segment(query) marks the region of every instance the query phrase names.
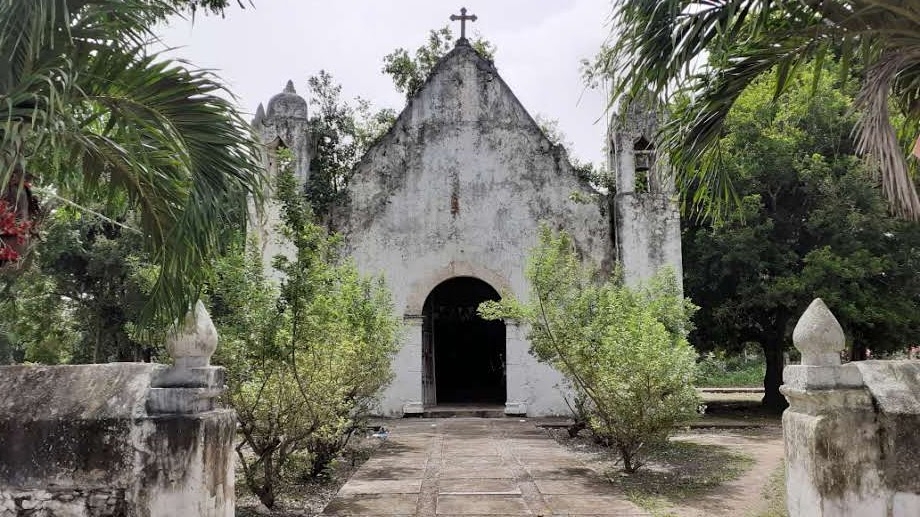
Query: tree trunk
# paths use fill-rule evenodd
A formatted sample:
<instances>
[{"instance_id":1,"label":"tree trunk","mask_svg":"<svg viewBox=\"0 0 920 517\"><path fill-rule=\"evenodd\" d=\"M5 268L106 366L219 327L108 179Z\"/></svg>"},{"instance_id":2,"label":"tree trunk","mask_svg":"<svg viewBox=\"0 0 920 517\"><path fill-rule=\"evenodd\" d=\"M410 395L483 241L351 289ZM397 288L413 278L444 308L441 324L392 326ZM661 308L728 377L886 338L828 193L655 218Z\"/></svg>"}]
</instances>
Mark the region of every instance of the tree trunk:
<instances>
[{"instance_id":1,"label":"tree trunk","mask_svg":"<svg viewBox=\"0 0 920 517\"><path fill-rule=\"evenodd\" d=\"M762 343L762 349L764 354L766 365L764 380L764 395L762 399L762 404L764 408L775 411L783 411L788 405L788 403L779 391L782 381L783 357L783 333L777 332L767 340Z\"/></svg>"},{"instance_id":2,"label":"tree trunk","mask_svg":"<svg viewBox=\"0 0 920 517\"><path fill-rule=\"evenodd\" d=\"M867 360L869 357L868 351L864 344L859 342L853 342L850 353L850 361L860 361Z\"/></svg>"},{"instance_id":3,"label":"tree trunk","mask_svg":"<svg viewBox=\"0 0 920 517\"><path fill-rule=\"evenodd\" d=\"M263 463L263 469L264 477L260 486L255 487L254 491L259 499L265 507L271 510L275 505L275 496L274 489L277 475L274 467L273 456L274 452L268 452Z\"/></svg>"},{"instance_id":4,"label":"tree trunk","mask_svg":"<svg viewBox=\"0 0 920 517\"><path fill-rule=\"evenodd\" d=\"M637 470L638 466L635 461L635 455L633 451L631 451L629 447L623 446L622 445L617 448L619 448L620 456L624 467L624 471L628 473L633 473Z\"/></svg>"}]
</instances>

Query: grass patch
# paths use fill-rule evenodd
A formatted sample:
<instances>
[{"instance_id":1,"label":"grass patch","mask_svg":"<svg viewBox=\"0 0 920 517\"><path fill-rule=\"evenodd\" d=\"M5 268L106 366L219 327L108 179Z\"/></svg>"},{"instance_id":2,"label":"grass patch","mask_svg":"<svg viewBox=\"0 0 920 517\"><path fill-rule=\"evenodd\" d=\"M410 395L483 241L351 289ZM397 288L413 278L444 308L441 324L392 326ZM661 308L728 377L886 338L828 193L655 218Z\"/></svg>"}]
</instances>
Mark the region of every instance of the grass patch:
<instances>
[{"instance_id":1,"label":"grass patch","mask_svg":"<svg viewBox=\"0 0 920 517\"><path fill-rule=\"evenodd\" d=\"M756 514L755 517L788 517L788 513L786 505L786 483L785 466L783 461L777 469L772 472L765 487L763 492L766 503L766 508L761 512Z\"/></svg>"},{"instance_id":2,"label":"grass patch","mask_svg":"<svg viewBox=\"0 0 920 517\"><path fill-rule=\"evenodd\" d=\"M698 363L698 373L695 385L701 387L762 387L766 366L762 356L751 356L747 359L743 356L730 356L723 353L711 353L703 356Z\"/></svg>"},{"instance_id":3,"label":"grass patch","mask_svg":"<svg viewBox=\"0 0 920 517\"><path fill-rule=\"evenodd\" d=\"M637 472L629 475L619 471L608 473L608 478L626 494L630 501L658 517L671 515L667 510L672 506L714 490L726 482L737 479L754 465L752 456L732 451L725 446L700 444L681 441L672 441L667 445L649 453L646 465Z\"/></svg>"},{"instance_id":4,"label":"grass patch","mask_svg":"<svg viewBox=\"0 0 920 517\"><path fill-rule=\"evenodd\" d=\"M628 500L637 506L650 513L654 517L676 517L676 514L671 511L671 505L663 498L656 496L652 496L639 492L627 492L626 496Z\"/></svg>"}]
</instances>

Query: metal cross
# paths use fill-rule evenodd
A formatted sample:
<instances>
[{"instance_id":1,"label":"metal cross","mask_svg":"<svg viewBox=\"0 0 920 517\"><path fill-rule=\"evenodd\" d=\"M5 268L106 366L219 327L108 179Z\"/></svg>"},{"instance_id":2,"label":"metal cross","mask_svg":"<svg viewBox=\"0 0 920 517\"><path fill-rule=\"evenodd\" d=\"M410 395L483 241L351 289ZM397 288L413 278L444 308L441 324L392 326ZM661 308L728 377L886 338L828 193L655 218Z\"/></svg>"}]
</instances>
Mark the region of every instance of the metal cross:
<instances>
[{"instance_id":1,"label":"metal cross","mask_svg":"<svg viewBox=\"0 0 920 517\"><path fill-rule=\"evenodd\" d=\"M462 13L459 15L451 15L450 18L451 21L461 20L461 35L460 40L466 40L465 33L465 24L467 20L474 22L477 20L477 15L466 16L467 10L464 6L460 11Z\"/></svg>"}]
</instances>

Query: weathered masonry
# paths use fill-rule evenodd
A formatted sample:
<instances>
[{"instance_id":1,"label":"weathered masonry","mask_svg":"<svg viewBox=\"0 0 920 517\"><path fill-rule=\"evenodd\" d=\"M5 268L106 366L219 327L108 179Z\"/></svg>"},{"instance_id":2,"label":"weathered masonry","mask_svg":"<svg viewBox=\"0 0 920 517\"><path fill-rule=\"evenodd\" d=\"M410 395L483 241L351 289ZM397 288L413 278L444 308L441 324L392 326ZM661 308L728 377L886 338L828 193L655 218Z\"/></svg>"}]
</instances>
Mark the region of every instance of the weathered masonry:
<instances>
[{"instance_id":1,"label":"weathered masonry","mask_svg":"<svg viewBox=\"0 0 920 517\"><path fill-rule=\"evenodd\" d=\"M564 150L550 142L489 61L462 39L436 66L426 83L410 100L392 128L366 154L356 167L346 202L333 209L334 226L344 234L348 250L363 273L384 276L408 328L403 345L394 362L395 380L383 396L382 413L395 416L422 412L427 407L448 404L503 405L505 413L534 416L567 413L559 374L530 355L525 329L512 322L484 322L475 313L479 302L509 294L525 300L530 292L524 274L528 252L535 246L541 223L570 233L585 261L609 271L619 259L629 282L638 282L667 264L680 274L679 222L666 169L656 163L654 145L657 115L646 106L636 103L614 121L611 136L611 165L617 173L617 194L611 198L575 175ZM306 102L289 86L258 111L254 123L267 147L266 162L271 172L275 147L285 146L293 150L298 177L309 177ZM267 218L254 227L266 243L270 240L271 209Z\"/></svg>"},{"instance_id":2,"label":"weathered masonry","mask_svg":"<svg viewBox=\"0 0 920 517\"><path fill-rule=\"evenodd\" d=\"M217 344L217 333L201 302L185 320L184 325L167 340L166 347L176 362L173 366L145 363L122 363L57 366L0 366L0 406L0 517L44 516L49 517L172 517L176 516L233 517L235 505L235 450L236 415L218 401L224 390L224 369L208 365Z\"/></svg>"},{"instance_id":3,"label":"weathered masonry","mask_svg":"<svg viewBox=\"0 0 920 517\"><path fill-rule=\"evenodd\" d=\"M802 365L788 365L783 372L784 384L780 389L791 404L782 416L785 447L787 507L789 517L912 517L920 515L920 480L917 476L920 452L920 362L909 360L859 361L841 365L839 353L846 348L844 334L838 321L821 299L815 299L797 323L793 333L793 343L802 355Z\"/></svg>"}]
</instances>

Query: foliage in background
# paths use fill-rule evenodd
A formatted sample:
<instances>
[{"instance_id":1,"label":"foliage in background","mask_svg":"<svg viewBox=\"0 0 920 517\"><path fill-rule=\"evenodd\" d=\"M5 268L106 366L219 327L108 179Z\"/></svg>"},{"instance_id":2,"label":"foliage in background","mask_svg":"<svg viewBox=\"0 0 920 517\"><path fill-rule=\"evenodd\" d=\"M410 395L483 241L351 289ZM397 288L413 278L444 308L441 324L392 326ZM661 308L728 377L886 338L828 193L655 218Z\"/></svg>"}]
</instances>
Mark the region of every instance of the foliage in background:
<instances>
[{"instance_id":1,"label":"foliage in background","mask_svg":"<svg viewBox=\"0 0 920 517\"><path fill-rule=\"evenodd\" d=\"M611 280L598 281L595 273L581 264L570 237L564 233L556 234L544 226L541 231L539 244L531 253L526 273L532 289L529 302L525 303L506 298L499 302L484 302L478 311L486 319L512 318L522 320L530 326L529 338L534 356L559 370L574 389L578 398L586 403L590 428L597 437L616 448L627 472L633 472L643 464L642 455L648 447L665 441L677 423L694 418L699 398L693 387L696 354L686 339L694 306L682 297L672 272L663 272L641 287L634 289L624 285L618 271Z\"/></svg>"},{"instance_id":2,"label":"foliage in background","mask_svg":"<svg viewBox=\"0 0 920 517\"><path fill-rule=\"evenodd\" d=\"M100 197L122 197L136 213L136 229L141 233L145 248L159 266L159 276L150 298L149 315L167 322L183 315L198 296L214 256L220 252L220 235L248 194L262 193L256 147L246 124L229 101L219 94L225 87L211 74L149 52L146 44L156 23L177 12L175 0L0 0L0 54L8 59L0 71L0 199L14 193L22 221L37 222L32 200L18 194L28 181L45 190L51 198L62 197L79 204Z\"/></svg>"},{"instance_id":3,"label":"foliage in background","mask_svg":"<svg viewBox=\"0 0 920 517\"><path fill-rule=\"evenodd\" d=\"M391 108L374 111L369 101L357 97L352 105L341 98L341 85L335 83L331 75L323 69L318 74L309 78L311 116L309 122L313 142L309 181L306 187L306 195L316 216L321 219L325 219L336 202L340 201L348 186L354 166L372 144L391 127L397 115Z\"/></svg>"},{"instance_id":4,"label":"foliage in background","mask_svg":"<svg viewBox=\"0 0 920 517\"><path fill-rule=\"evenodd\" d=\"M766 361L764 404L778 408L785 406L780 391L783 352L791 343L791 328L814 297L822 297L842 324L854 359L863 359L867 348L880 352L918 342L920 331L920 225L889 216L884 197L865 162L857 156L853 130L857 117L851 112L852 96L840 85L836 68L825 62L824 74L815 74L813 65L790 81L785 93L774 103L775 84L766 77L753 82L739 98L728 117L719 145L731 159L724 162L725 172L735 179L741 207L717 222L688 221L683 236L685 292L700 306L691 340L702 353L719 347L730 352L742 349L748 342L761 345Z\"/></svg>"},{"instance_id":5,"label":"foliage in background","mask_svg":"<svg viewBox=\"0 0 920 517\"><path fill-rule=\"evenodd\" d=\"M398 91L405 94L408 99L420 90L439 60L453 49L455 41L449 25L437 30L431 30L426 44L417 48L414 57L405 48L398 48L384 57L384 65L383 72L391 76ZM481 38L476 38L470 42L471 46L480 56L490 61L494 60L496 48L491 42Z\"/></svg>"},{"instance_id":6,"label":"foliage in background","mask_svg":"<svg viewBox=\"0 0 920 517\"><path fill-rule=\"evenodd\" d=\"M676 170L678 187L691 205L717 211L725 209L726 201L738 201L731 169L724 166L733 154L721 145L726 119L739 97L771 73L776 79L770 94L776 99L803 78L811 62L839 61L841 77L856 71L862 86L854 101L861 113L855 149L874 158L881 173L886 196L897 215L920 220L920 203L906 156L920 134L920 2L900 0L728 0L715 2L702 0L612 0L613 22L610 46L602 50L595 73L613 77L613 98L637 95L649 89L661 98L685 97L689 102L677 107L664 129L663 146ZM893 119L892 110L900 115Z\"/></svg>"},{"instance_id":7,"label":"foliage in background","mask_svg":"<svg viewBox=\"0 0 920 517\"><path fill-rule=\"evenodd\" d=\"M54 281L56 295L66 300L76 327L82 336L74 348L70 359L71 363L93 363L117 361L151 361L156 354L157 347L133 335L139 321L157 272L145 250L142 236L122 225L132 221L133 213L126 212L116 220L109 221L65 207L55 210L54 221L49 227L38 260L41 270Z\"/></svg>"},{"instance_id":8,"label":"foliage in background","mask_svg":"<svg viewBox=\"0 0 920 517\"><path fill-rule=\"evenodd\" d=\"M53 364L68 362L71 358L73 347L81 340L68 304L56 293L54 280L44 274L33 265L24 269L20 274L0 285L0 364L10 364L26 362Z\"/></svg>"},{"instance_id":9,"label":"foliage in background","mask_svg":"<svg viewBox=\"0 0 920 517\"><path fill-rule=\"evenodd\" d=\"M231 0L171 0L172 4L179 10L188 10L195 14L200 10L213 14L219 14L223 15L225 10L230 6ZM250 1L236 0L236 4L241 8L245 8L247 4L251 6L254 4Z\"/></svg>"},{"instance_id":10,"label":"foliage in background","mask_svg":"<svg viewBox=\"0 0 920 517\"><path fill-rule=\"evenodd\" d=\"M210 311L222 337L215 361L227 368L230 400L238 415L242 439L237 449L246 484L265 506L272 508L276 503L276 488L284 476L292 475L296 459L305 455L309 470L298 474L311 478L321 475L356 430L362 427L378 393L391 379L390 362L398 347L399 322L394 315L390 296L382 281L361 277L353 263L343 260L338 240L312 221L312 214L289 170L284 171L278 181L277 194L283 205L281 233L296 251L293 257L277 256L273 265L280 277L280 286L265 279L259 254L236 248L218 261L216 278L209 291Z\"/></svg>"},{"instance_id":11,"label":"foliage in background","mask_svg":"<svg viewBox=\"0 0 920 517\"><path fill-rule=\"evenodd\" d=\"M724 350L714 350L703 354L698 362L698 371L695 385L699 387L762 387L766 365L761 352L751 353L747 349L741 353L729 353Z\"/></svg>"},{"instance_id":12,"label":"foliage in background","mask_svg":"<svg viewBox=\"0 0 920 517\"><path fill-rule=\"evenodd\" d=\"M143 244L141 235L127 226L134 214L122 210L115 219L104 218L65 205L52 211L46 219L43 242L17 274L7 277L0 298L0 340L11 353L0 355L0 362L77 363L92 363L116 361L150 361L157 352L156 346L136 335L142 311L157 275ZM113 214L120 210L109 210Z\"/></svg>"}]
</instances>

